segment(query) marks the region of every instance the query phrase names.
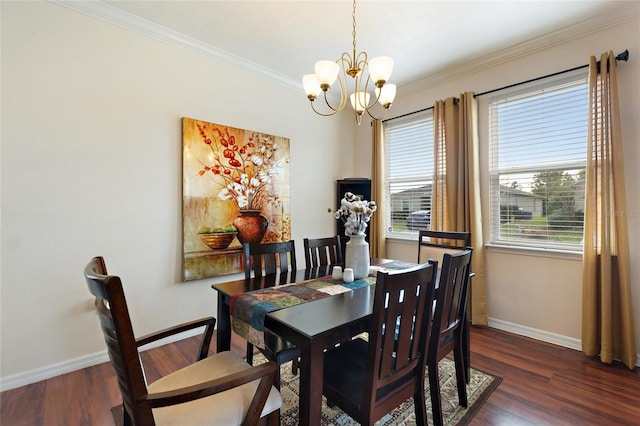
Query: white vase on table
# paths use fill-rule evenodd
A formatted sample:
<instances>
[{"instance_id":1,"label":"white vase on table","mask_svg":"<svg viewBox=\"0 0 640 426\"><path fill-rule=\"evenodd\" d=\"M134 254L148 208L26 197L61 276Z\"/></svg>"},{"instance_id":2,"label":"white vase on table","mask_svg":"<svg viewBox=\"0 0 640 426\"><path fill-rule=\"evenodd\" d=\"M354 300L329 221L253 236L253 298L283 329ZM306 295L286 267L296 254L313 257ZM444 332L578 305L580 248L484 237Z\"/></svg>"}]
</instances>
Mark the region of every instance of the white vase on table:
<instances>
[{"instance_id":1,"label":"white vase on table","mask_svg":"<svg viewBox=\"0 0 640 426\"><path fill-rule=\"evenodd\" d=\"M353 269L354 275L354 279L359 279L369 276L370 262L369 243L365 239L365 234L357 234L355 235L349 235L350 238L345 247L345 268L349 268Z\"/></svg>"}]
</instances>

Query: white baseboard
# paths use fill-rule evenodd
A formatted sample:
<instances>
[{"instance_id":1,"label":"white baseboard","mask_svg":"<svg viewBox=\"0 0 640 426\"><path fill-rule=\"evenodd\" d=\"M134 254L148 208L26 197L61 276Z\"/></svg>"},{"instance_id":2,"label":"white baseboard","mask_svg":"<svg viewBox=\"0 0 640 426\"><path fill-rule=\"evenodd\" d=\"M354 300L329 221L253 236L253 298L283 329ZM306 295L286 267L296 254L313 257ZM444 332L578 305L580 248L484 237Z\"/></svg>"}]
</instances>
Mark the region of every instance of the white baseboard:
<instances>
[{"instance_id":1,"label":"white baseboard","mask_svg":"<svg viewBox=\"0 0 640 426\"><path fill-rule=\"evenodd\" d=\"M544 331L497 319L489 318L488 323L489 327L509 332L553 344L576 350L581 350L581 340Z\"/></svg>"},{"instance_id":2,"label":"white baseboard","mask_svg":"<svg viewBox=\"0 0 640 426\"><path fill-rule=\"evenodd\" d=\"M106 350L66 361L21 373L0 378L0 392L27 385L85 368L109 361L108 355ZM194 336L202 334L202 328L184 332L176 336L172 336L150 344L145 346L143 350L147 350Z\"/></svg>"},{"instance_id":3,"label":"white baseboard","mask_svg":"<svg viewBox=\"0 0 640 426\"><path fill-rule=\"evenodd\" d=\"M541 341L580 351L581 351L581 340L544 331L497 319L489 318L488 323L489 327L528 337ZM640 368L640 354L637 354L637 361L636 366Z\"/></svg>"}]
</instances>

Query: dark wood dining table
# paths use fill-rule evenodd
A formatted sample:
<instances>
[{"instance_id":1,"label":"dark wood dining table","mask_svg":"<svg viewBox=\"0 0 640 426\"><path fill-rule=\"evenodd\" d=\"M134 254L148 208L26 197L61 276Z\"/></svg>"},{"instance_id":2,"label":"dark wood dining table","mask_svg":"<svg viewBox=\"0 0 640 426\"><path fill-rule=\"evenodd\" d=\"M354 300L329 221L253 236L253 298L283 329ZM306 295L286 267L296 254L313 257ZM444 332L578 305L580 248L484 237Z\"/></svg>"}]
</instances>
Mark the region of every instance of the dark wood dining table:
<instances>
[{"instance_id":1,"label":"dark wood dining table","mask_svg":"<svg viewBox=\"0 0 640 426\"><path fill-rule=\"evenodd\" d=\"M372 313L375 285L371 285L347 292L266 313L264 327L286 339L300 348L301 354L299 365L299 425L320 425L321 419L323 375L323 351L367 330L367 323ZM258 278L244 279L211 285L218 292L217 315L217 352L230 349L231 329L230 302L233 296L238 294L272 286L305 281L330 275L332 266L294 271L284 274L276 274ZM375 258L371 260L371 265L379 265L392 260ZM468 343L465 351L466 364L468 367ZM468 325L465 337L468 342Z\"/></svg>"}]
</instances>

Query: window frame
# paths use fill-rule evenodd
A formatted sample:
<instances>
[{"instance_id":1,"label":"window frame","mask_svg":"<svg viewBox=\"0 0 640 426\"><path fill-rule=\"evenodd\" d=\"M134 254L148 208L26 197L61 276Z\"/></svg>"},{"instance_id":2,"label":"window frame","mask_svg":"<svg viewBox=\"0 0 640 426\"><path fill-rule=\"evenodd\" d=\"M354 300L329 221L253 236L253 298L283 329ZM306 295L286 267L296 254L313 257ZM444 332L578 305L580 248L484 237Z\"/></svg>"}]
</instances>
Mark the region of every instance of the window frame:
<instances>
[{"instance_id":1,"label":"window frame","mask_svg":"<svg viewBox=\"0 0 640 426\"><path fill-rule=\"evenodd\" d=\"M509 238L501 235L500 227L502 218L500 197L501 189L501 176L522 174L527 173L534 175L543 171L562 171L566 172L586 169L588 128L588 71L581 69L567 74L551 77L515 88L504 89L493 95L487 102L487 116L488 158L487 162L489 180L488 184L489 190L489 237L488 246L524 250L577 254L582 254L584 237L578 242L562 242L550 240L538 240L534 238ZM501 102L508 98L518 98L528 94L540 94L574 86L583 86L586 99L584 113L585 126L584 131L584 158L579 160L568 160L553 162L505 166L498 166L496 152L500 150L495 139L494 114L494 104ZM580 193L573 193L574 203L576 194L580 197ZM581 222L584 231L584 215ZM583 187L582 198L586 196Z\"/></svg>"},{"instance_id":2,"label":"window frame","mask_svg":"<svg viewBox=\"0 0 640 426\"><path fill-rule=\"evenodd\" d=\"M406 191L419 190L433 183L433 170L436 164L433 160L434 148L434 120L432 107L403 117L385 121L385 154L386 162L384 182L385 186L385 238L392 239L417 240L418 230L399 229L393 230L393 223L395 218L396 222L401 214L393 211L394 202L393 198L394 194L398 194L397 187L407 186ZM431 161L430 167L425 168L425 173L417 173L412 176L391 177L389 163L391 161L389 153L391 143L406 143L406 139L396 141L389 137L389 132L407 129L414 126L424 127L427 132L411 141L416 144L426 142L426 146L422 146L423 151ZM406 210L407 215L414 211L423 210L422 206L428 205L430 210L431 192L426 202L423 196L411 196L411 200L398 198L395 202L403 205L402 212L406 211L404 205L409 206ZM422 207L414 209L410 208L417 202ZM405 145L402 149L410 149L412 148ZM400 224L398 228L403 228Z\"/></svg>"}]
</instances>

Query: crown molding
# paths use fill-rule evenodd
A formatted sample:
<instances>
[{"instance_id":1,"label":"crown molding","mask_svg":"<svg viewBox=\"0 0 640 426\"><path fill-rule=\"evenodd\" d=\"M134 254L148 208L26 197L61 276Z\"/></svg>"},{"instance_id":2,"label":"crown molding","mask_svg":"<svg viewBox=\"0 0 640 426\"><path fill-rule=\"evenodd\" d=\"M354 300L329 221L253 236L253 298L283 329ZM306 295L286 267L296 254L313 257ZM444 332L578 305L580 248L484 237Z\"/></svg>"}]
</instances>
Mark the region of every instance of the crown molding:
<instances>
[{"instance_id":1,"label":"crown molding","mask_svg":"<svg viewBox=\"0 0 640 426\"><path fill-rule=\"evenodd\" d=\"M507 48L493 54L483 55L462 64L437 71L429 76L398 88L398 95L405 95L429 89L458 79L470 76L482 71L531 55L604 30L630 22L640 17L640 8L636 1L625 3L609 13L564 28Z\"/></svg>"},{"instance_id":2,"label":"crown molding","mask_svg":"<svg viewBox=\"0 0 640 426\"><path fill-rule=\"evenodd\" d=\"M234 66L286 87L298 90L304 89L301 82L293 81L290 77L276 72L260 64L253 62L229 52L147 20L128 13L100 1L49 0L53 3L61 6L151 38L195 53L209 58L223 64Z\"/></svg>"}]
</instances>

